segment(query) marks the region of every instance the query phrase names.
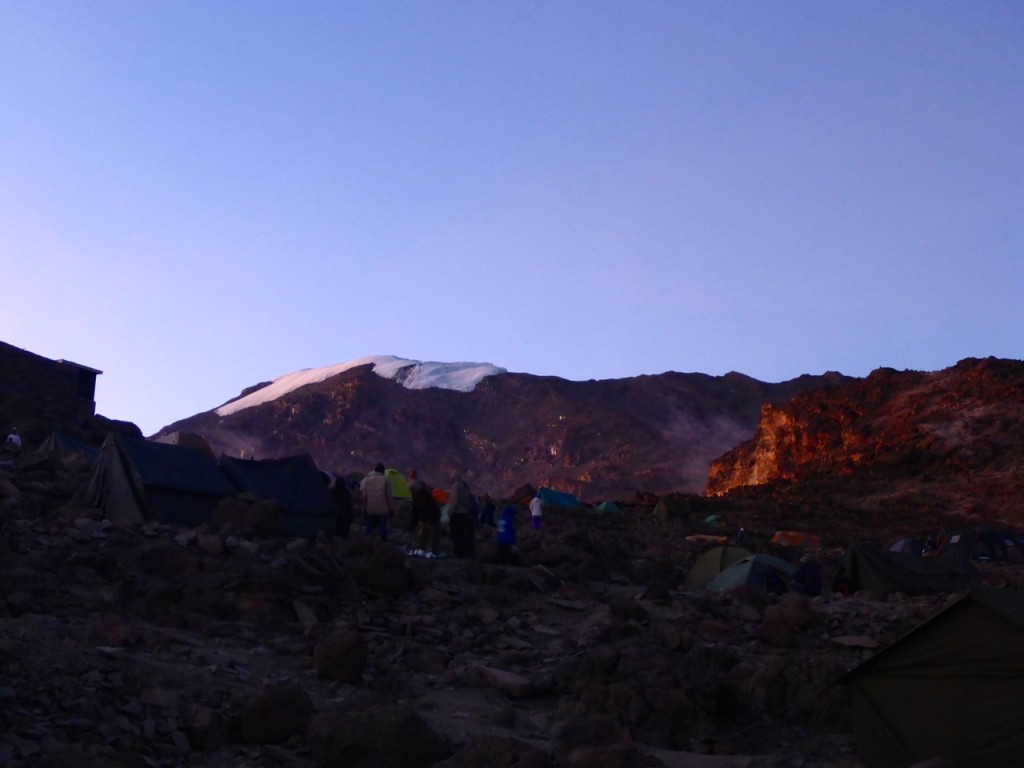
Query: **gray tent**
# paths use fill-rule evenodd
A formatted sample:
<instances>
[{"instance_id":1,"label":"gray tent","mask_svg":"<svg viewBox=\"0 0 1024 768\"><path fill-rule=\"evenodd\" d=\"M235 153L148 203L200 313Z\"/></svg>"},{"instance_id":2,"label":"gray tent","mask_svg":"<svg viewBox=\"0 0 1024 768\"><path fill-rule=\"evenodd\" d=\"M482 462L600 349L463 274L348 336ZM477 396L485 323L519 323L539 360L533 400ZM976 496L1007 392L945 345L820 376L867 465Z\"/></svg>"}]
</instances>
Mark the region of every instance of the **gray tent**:
<instances>
[{"instance_id":1,"label":"gray tent","mask_svg":"<svg viewBox=\"0 0 1024 768\"><path fill-rule=\"evenodd\" d=\"M796 569L791 563L773 556L761 554L756 554L741 559L724 570L709 583L706 588L711 591L721 592L742 587L758 592L767 592L770 577L780 578L784 584L788 584Z\"/></svg>"},{"instance_id":2,"label":"gray tent","mask_svg":"<svg viewBox=\"0 0 1024 768\"><path fill-rule=\"evenodd\" d=\"M934 757L943 757L959 768L1021 765L1024 760L1024 653L1024 597L1020 593L975 586L954 602L840 679L851 691L852 721L861 761L871 768L900 768Z\"/></svg>"},{"instance_id":3,"label":"gray tent","mask_svg":"<svg viewBox=\"0 0 1024 768\"><path fill-rule=\"evenodd\" d=\"M684 589L699 589L704 588L725 569L746 557L751 556L751 552L743 547L734 545L722 545L713 548L704 553L694 564L689 571L684 583Z\"/></svg>"},{"instance_id":4,"label":"gray tent","mask_svg":"<svg viewBox=\"0 0 1024 768\"><path fill-rule=\"evenodd\" d=\"M103 510L105 518L118 523L138 524L154 521L184 526L195 526L208 521L221 498L235 495L237 491L212 458L202 451L187 447L129 438L110 434L104 442L94 465L88 488L89 503Z\"/></svg>"}]
</instances>

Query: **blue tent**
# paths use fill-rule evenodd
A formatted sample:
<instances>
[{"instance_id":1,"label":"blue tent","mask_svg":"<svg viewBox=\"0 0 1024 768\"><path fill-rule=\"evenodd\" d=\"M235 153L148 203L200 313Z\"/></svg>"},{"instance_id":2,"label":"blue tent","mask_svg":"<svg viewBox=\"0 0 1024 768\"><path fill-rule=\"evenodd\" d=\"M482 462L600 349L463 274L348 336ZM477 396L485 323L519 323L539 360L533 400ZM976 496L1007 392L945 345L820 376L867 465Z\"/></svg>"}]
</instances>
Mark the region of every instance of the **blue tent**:
<instances>
[{"instance_id":1,"label":"blue tent","mask_svg":"<svg viewBox=\"0 0 1024 768\"><path fill-rule=\"evenodd\" d=\"M579 500L571 494L557 491L546 487L541 487L537 494L545 506L569 508L575 508L580 506Z\"/></svg>"}]
</instances>

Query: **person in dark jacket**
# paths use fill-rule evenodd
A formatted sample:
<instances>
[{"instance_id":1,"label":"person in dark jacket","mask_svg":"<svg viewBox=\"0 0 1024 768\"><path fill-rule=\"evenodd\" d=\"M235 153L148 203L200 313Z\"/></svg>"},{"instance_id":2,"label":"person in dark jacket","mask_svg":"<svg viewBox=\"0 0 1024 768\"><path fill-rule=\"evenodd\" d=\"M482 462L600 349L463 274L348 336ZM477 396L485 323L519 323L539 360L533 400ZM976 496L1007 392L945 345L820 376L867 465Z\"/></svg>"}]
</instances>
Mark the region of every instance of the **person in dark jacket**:
<instances>
[{"instance_id":1,"label":"person in dark jacket","mask_svg":"<svg viewBox=\"0 0 1024 768\"><path fill-rule=\"evenodd\" d=\"M408 555L435 559L443 557L440 547L440 524L441 510L434 497L432 489L418 477L414 469L409 475L412 480L410 484L410 490L412 494L412 518L418 522L419 531L417 548L407 551Z\"/></svg>"},{"instance_id":2,"label":"person in dark jacket","mask_svg":"<svg viewBox=\"0 0 1024 768\"><path fill-rule=\"evenodd\" d=\"M801 559L798 567L791 580L791 588L794 592L810 596L817 596L821 594L822 588L822 574L820 565L809 555L804 555Z\"/></svg>"},{"instance_id":3,"label":"person in dark jacket","mask_svg":"<svg viewBox=\"0 0 1024 768\"><path fill-rule=\"evenodd\" d=\"M473 504L472 493L461 474L456 474L449 492L448 506L450 531L452 540L453 554L458 558L473 557L475 549L475 521L473 511Z\"/></svg>"},{"instance_id":4,"label":"person in dark jacket","mask_svg":"<svg viewBox=\"0 0 1024 768\"><path fill-rule=\"evenodd\" d=\"M332 473L321 472L327 482L329 492L338 510L338 514L336 526L336 534L342 538L348 539L353 518L353 502L351 493L344 477L338 477Z\"/></svg>"}]
</instances>

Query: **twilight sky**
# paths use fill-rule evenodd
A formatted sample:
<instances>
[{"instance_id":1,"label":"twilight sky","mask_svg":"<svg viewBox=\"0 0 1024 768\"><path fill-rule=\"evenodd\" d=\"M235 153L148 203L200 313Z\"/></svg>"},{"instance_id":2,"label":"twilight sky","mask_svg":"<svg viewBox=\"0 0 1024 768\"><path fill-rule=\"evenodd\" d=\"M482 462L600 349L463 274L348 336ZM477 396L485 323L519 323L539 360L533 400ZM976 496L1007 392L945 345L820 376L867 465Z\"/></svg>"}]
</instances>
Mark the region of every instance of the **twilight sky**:
<instances>
[{"instance_id":1,"label":"twilight sky","mask_svg":"<svg viewBox=\"0 0 1024 768\"><path fill-rule=\"evenodd\" d=\"M677 371L721 374L734 370L771 382L832 369L860 377L881 366L936 371L969 356L1024 357L1024 2L804 2L381 0L265 2L6 0L0 11L0 341L98 368L97 411L153 432L175 420L216 407L253 383L373 354L447 362L485 362L516 371L580 380Z\"/></svg>"}]
</instances>

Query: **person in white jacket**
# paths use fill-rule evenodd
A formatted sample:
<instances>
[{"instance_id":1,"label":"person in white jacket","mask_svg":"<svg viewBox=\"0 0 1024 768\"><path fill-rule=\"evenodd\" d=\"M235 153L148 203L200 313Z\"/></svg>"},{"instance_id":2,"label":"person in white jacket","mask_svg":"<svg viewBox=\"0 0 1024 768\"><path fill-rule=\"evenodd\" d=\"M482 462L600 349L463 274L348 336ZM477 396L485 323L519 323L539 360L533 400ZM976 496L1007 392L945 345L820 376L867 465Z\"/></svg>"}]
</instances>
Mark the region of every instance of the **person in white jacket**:
<instances>
[{"instance_id":1,"label":"person in white jacket","mask_svg":"<svg viewBox=\"0 0 1024 768\"><path fill-rule=\"evenodd\" d=\"M385 468L382 463L378 463L373 471L365 476L360 485L360 490L364 503L364 510L366 518L366 532L370 535L379 530L381 542L388 542L388 520L393 515L394 504L390 484L385 475Z\"/></svg>"},{"instance_id":2,"label":"person in white jacket","mask_svg":"<svg viewBox=\"0 0 1024 768\"><path fill-rule=\"evenodd\" d=\"M538 496L533 497L529 505L530 513L530 525L531 529L538 530L543 527L543 504L538 494Z\"/></svg>"}]
</instances>

